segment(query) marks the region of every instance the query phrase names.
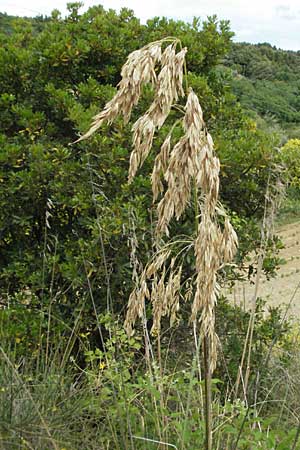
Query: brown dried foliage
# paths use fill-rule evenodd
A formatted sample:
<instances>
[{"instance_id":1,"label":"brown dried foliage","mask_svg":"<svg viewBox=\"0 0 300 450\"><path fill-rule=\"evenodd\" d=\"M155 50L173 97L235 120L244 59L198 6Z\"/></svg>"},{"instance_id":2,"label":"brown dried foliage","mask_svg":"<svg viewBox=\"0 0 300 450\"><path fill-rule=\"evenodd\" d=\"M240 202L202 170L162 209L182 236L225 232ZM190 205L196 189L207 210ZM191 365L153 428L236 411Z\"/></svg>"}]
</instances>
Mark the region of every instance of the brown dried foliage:
<instances>
[{"instance_id":1,"label":"brown dried foliage","mask_svg":"<svg viewBox=\"0 0 300 450\"><path fill-rule=\"evenodd\" d=\"M182 86L183 66L186 50L185 48L176 54L175 47L176 44L171 44L165 50L162 55L161 64L161 70L157 78L154 100L145 114L136 121L132 128L133 134L133 150L130 157L129 182L135 176L137 169L141 166L148 155L152 145L155 132L161 128L169 114L173 103L177 101L179 97L185 95Z\"/></svg>"},{"instance_id":2,"label":"brown dried foliage","mask_svg":"<svg viewBox=\"0 0 300 450\"><path fill-rule=\"evenodd\" d=\"M200 220L194 245L196 264L196 275L195 292L190 320L194 322L200 317L200 334L210 342L211 370L215 368L216 358L217 338L215 334L215 307L219 290L217 279L218 271L223 264L231 261L234 256L237 245L237 237L227 217L218 204L220 163L214 152L214 146L212 138L206 129L200 104L197 95L190 89L182 122L183 135L171 150L171 131L165 140L155 161L151 178L154 201L162 194L157 209L158 213L157 234L169 234L168 225L174 216L179 219L189 204L193 190L197 191L197 198L201 198ZM144 83L151 83L154 88L154 99L148 110L133 124L133 148L130 159L129 180L133 178L149 153L156 132L161 128L169 114L174 102L185 95L182 85L186 50L185 48L176 53L176 47L179 41L174 39L162 52L162 46L167 40L162 40L148 45L130 54L121 72L122 78L116 95L94 119L90 130L78 140L88 138L106 121L110 124L120 113L128 122L133 107L138 103ZM170 316L172 324L176 319L176 313L179 308L181 267L175 267L175 258L168 264L170 250L159 251L151 263L142 273L140 278L130 296L125 324L127 332L131 335L136 320L143 317L145 309L145 301L151 301L153 309L153 332L160 333L161 317ZM221 213L224 217L224 227L220 227L218 217ZM164 193L163 176L166 186Z\"/></svg>"}]
</instances>

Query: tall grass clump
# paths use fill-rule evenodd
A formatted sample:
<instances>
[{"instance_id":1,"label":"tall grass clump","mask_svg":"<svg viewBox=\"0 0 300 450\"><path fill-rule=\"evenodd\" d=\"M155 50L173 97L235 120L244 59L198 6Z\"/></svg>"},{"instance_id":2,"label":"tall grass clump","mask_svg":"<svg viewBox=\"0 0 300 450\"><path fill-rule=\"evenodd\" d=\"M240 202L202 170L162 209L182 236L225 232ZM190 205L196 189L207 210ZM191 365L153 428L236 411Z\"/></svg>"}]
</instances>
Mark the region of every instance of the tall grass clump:
<instances>
[{"instance_id":1,"label":"tall grass clump","mask_svg":"<svg viewBox=\"0 0 300 450\"><path fill-rule=\"evenodd\" d=\"M193 298L190 321L198 331L202 344L205 366L206 418L206 449L212 449L211 396L211 375L216 366L218 340L215 330L215 307L219 291L217 276L220 268L233 259L237 245L237 236L219 200L219 180L220 162L214 151L213 140L206 127L197 95L187 85L184 91L183 84L185 74L185 56L187 49L182 47L178 39L168 38L150 44L130 54L121 72L122 79L119 84L117 93L101 112L94 117L92 127L78 141L86 139L99 129L103 122L111 123L118 115L122 115L125 121L129 120L132 109L139 101L144 83L152 85L154 93L152 102L147 111L132 125L133 141L133 149L130 156L129 181L132 180L150 152L155 134L164 125L173 107L182 110L182 116L171 128L155 160L151 178L154 201L160 198L157 207L156 240L157 257L141 274L137 284L130 296L125 324L128 334L132 335L136 319L145 319L145 304L148 300L152 305L153 320L152 333L159 335L162 317L171 316L171 322L180 306L181 266L177 267L174 257L169 264L170 252L165 250L167 244L162 245L162 235L169 236L169 226L173 218L179 220L190 203L194 202L196 218L196 236L193 240L194 251L196 262L196 274L194 278ZM181 126L182 136L176 140L172 134L175 126ZM187 95L185 107L173 104Z\"/></svg>"}]
</instances>

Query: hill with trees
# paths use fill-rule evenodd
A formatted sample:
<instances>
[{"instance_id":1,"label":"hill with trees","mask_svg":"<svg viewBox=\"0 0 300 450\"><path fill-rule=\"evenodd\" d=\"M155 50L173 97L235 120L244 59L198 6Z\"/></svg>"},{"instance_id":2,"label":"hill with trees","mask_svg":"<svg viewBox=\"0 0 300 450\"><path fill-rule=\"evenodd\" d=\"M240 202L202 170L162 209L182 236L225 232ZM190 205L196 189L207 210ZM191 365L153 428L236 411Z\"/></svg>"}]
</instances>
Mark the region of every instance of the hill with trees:
<instances>
[{"instance_id":1,"label":"hill with trees","mask_svg":"<svg viewBox=\"0 0 300 450\"><path fill-rule=\"evenodd\" d=\"M224 60L224 65L231 69L231 74L233 78L232 84L233 90L241 104L244 108L255 113L256 115L261 116L268 122L280 125L283 131L290 137L298 137L300 132L300 81L299 77L300 65L300 52L288 51L282 50L265 43L255 45L246 43L233 43L230 51Z\"/></svg>"}]
</instances>

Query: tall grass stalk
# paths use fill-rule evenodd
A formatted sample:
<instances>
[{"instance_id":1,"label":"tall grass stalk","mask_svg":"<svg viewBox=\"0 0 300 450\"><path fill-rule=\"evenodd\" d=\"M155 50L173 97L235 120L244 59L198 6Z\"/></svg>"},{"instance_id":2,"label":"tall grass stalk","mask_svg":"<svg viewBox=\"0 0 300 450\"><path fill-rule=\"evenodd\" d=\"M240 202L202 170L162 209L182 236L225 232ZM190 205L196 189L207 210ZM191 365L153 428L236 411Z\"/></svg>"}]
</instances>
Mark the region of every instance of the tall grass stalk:
<instances>
[{"instance_id":1,"label":"tall grass stalk","mask_svg":"<svg viewBox=\"0 0 300 450\"><path fill-rule=\"evenodd\" d=\"M251 409L256 408L256 400L252 406L248 401L248 396L249 382L251 370L251 361L253 337L255 324L257 300L261 281L264 261L266 254L267 243L273 239L276 216L280 208L281 202L285 194L285 185L281 183L280 171L280 167L275 165L273 169L269 174L265 197L264 213L261 228L261 237L254 291L251 302L250 316L241 359L238 370L235 388L235 398L239 397L238 396L240 384L242 384L243 395L245 403L247 406L246 412L236 439L233 445L233 450L237 450L239 441L245 424ZM254 391L254 400L256 398L260 383L260 374L258 369L255 376L252 381L251 388L255 382ZM272 350L277 340L279 331L278 330L269 349L264 366L267 367ZM285 320L287 312L293 299L291 299L285 313L283 320ZM275 175L275 181L271 180ZM245 361L246 363L244 372L243 372Z\"/></svg>"},{"instance_id":2,"label":"tall grass stalk","mask_svg":"<svg viewBox=\"0 0 300 450\"><path fill-rule=\"evenodd\" d=\"M206 449L211 450L212 446L211 375L216 366L217 356L217 337L215 331L215 305L219 290L217 279L217 272L224 263L231 261L236 251L237 237L224 211L218 202L220 161L214 154L214 146L212 138L207 130L198 98L188 86L186 77L186 93L183 87L183 79L186 68L185 57L187 49L182 47L178 39L169 38L154 42L130 54L121 71L122 78L115 96L93 120L92 126L78 141L88 138L101 127L103 122L112 123L118 115L123 115L125 122L129 120L133 108L139 101L144 83L152 85L154 92L154 98L148 109L132 126L133 138L133 149L130 156L129 181L132 180L150 152L156 132L163 126L174 104L186 94L187 99L181 124L184 133L172 148L172 127L155 159L151 180L154 200L161 197L157 207L158 218L156 227L158 247L161 235L169 236L169 224L174 216L178 221L189 204L193 190L197 205L200 192L200 219L196 232L197 236L194 241L194 250L196 261L196 276L194 297L191 314L191 322L196 323L200 319L200 334L203 339L203 351L205 372L206 424ZM139 285L134 288L130 297L125 325L127 332L131 335L137 318L143 319L145 301L150 299L153 309L153 321L152 332L158 336L158 362L161 376L162 375L160 333L162 316L170 316L172 326L179 304L179 292L182 267L176 268L174 257L169 262L170 253L167 253L141 273ZM224 218L223 230L219 224L220 215ZM164 408L163 392L161 394L161 409ZM161 180L162 175L167 185L166 190ZM196 223L198 220L198 212L196 207Z\"/></svg>"},{"instance_id":3,"label":"tall grass stalk","mask_svg":"<svg viewBox=\"0 0 300 450\"><path fill-rule=\"evenodd\" d=\"M267 182L265 197L264 212L261 227L261 232L260 247L258 256L257 269L255 280L254 291L251 301L250 308L250 315L247 332L237 375L235 390L235 397L237 398L241 382L242 384L244 400L247 404L247 394L249 381L251 370L251 360L253 337L255 323L257 302L262 275L264 262L266 255L266 249L269 241L272 241L274 233L275 220L285 193L285 185L281 183L280 171L280 167L276 165L270 170Z\"/></svg>"},{"instance_id":4,"label":"tall grass stalk","mask_svg":"<svg viewBox=\"0 0 300 450\"><path fill-rule=\"evenodd\" d=\"M112 298L111 294L110 279L105 249L104 245L103 234L102 228L100 223L99 206L96 198L96 194L95 183L93 177L93 171L91 165L90 159L90 155L88 155L88 161L87 168L89 173L91 189L92 189L92 199L94 206L96 217L96 223L99 235L100 244L103 262L104 272L105 270L106 286L106 303L107 313L111 313L113 310ZM103 194L100 190L100 194L103 195Z\"/></svg>"},{"instance_id":5,"label":"tall grass stalk","mask_svg":"<svg viewBox=\"0 0 300 450\"><path fill-rule=\"evenodd\" d=\"M57 444L53 438L49 428L44 418L36 404L32 396L30 391L26 389L26 385L24 387L29 398L33 408L35 409L36 413L40 420L51 444L53 449L55 450L59 450L59 448ZM18 383L22 383L22 381L18 373L18 372L12 363L4 350L0 344L0 351L3 357L7 364L11 369L12 371L13 377Z\"/></svg>"}]
</instances>

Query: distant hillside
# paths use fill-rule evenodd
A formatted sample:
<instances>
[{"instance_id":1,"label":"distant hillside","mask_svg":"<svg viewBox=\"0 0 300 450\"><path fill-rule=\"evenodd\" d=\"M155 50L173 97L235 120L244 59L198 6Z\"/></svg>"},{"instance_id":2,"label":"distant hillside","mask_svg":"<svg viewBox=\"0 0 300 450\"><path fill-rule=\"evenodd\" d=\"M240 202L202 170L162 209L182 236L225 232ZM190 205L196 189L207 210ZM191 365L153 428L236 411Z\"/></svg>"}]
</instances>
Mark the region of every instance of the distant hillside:
<instances>
[{"instance_id":1,"label":"distant hillside","mask_svg":"<svg viewBox=\"0 0 300 450\"><path fill-rule=\"evenodd\" d=\"M281 50L266 43L253 45L246 43L233 43L231 51L224 60L224 65L231 69L233 77L232 83L234 91L243 107L259 115L278 123L292 135L300 136L300 52L288 51Z\"/></svg>"},{"instance_id":2,"label":"distant hillside","mask_svg":"<svg viewBox=\"0 0 300 450\"><path fill-rule=\"evenodd\" d=\"M33 18L31 17L24 17L12 16L5 13L0 12L0 32L5 34L9 34L13 33L14 29L14 23L17 21L22 20L22 25L24 25L24 19L33 26L33 29L35 33L41 31L43 28L44 23L52 19L50 17L42 16L37 16Z\"/></svg>"},{"instance_id":3,"label":"distant hillside","mask_svg":"<svg viewBox=\"0 0 300 450\"><path fill-rule=\"evenodd\" d=\"M3 32L7 34L10 34L12 31L12 22L15 17L0 12L0 28L1 32Z\"/></svg>"}]
</instances>

